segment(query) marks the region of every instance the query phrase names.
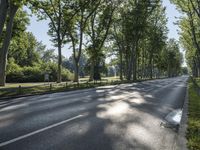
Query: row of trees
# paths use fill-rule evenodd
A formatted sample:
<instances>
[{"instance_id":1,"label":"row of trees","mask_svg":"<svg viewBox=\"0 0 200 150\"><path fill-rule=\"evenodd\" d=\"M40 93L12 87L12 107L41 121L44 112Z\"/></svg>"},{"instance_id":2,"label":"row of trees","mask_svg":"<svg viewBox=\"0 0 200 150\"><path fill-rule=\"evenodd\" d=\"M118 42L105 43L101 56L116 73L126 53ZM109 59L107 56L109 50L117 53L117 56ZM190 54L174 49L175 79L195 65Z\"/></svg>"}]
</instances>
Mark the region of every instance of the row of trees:
<instances>
[{"instance_id":1,"label":"row of trees","mask_svg":"<svg viewBox=\"0 0 200 150\"><path fill-rule=\"evenodd\" d=\"M74 72L74 81L78 83L80 72L80 63L82 56L86 56L88 71L91 81L95 78L100 78L100 75L105 65L105 60L112 56L115 60L115 66L118 68L121 80L136 80L139 78L151 78L163 75L167 75L170 77L180 74L182 59L182 54L180 53L178 43L173 39L167 40L167 33L168 31L166 26L167 22L165 11L161 0L128 0L126 1L118 0L36 0L22 1L8 0L0 0L0 30L0 44L1 48L0 59L0 85L5 85L6 73L6 64L7 56L12 57L16 54L12 51L19 53L24 50L23 43L19 49L13 48L15 46L10 46L12 50L8 51L8 47L11 41L20 42L15 39L15 35L25 36L30 34L25 31L25 27L27 23L26 13L22 11L23 5L29 7L39 20L49 20L49 34L54 45L58 50L58 54L56 63L58 64L57 71L57 82L62 82L62 70L63 66L66 66L62 56L63 46L66 44L70 45L73 52L72 58L73 62L73 66L71 70ZM16 23L12 23L19 18L22 25ZM18 64L25 65L21 59ZM24 14L24 17L16 17L21 14ZM33 54L28 50L26 55ZM33 46L35 43L29 43L29 46ZM31 60L28 56L26 60ZM19 58L15 58L16 62ZM26 64L30 66L32 64Z\"/></svg>"},{"instance_id":2,"label":"row of trees","mask_svg":"<svg viewBox=\"0 0 200 150\"><path fill-rule=\"evenodd\" d=\"M191 73L192 71L193 76L198 77L200 76L200 1L198 0L184 0L180 1L176 0L172 0L173 3L177 5L178 10L184 14L183 17L181 17L178 23L181 29L180 34L181 35L180 39L182 46L186 51L186 56L188 67L190 67Z\"/></svg>"}]
</instances>

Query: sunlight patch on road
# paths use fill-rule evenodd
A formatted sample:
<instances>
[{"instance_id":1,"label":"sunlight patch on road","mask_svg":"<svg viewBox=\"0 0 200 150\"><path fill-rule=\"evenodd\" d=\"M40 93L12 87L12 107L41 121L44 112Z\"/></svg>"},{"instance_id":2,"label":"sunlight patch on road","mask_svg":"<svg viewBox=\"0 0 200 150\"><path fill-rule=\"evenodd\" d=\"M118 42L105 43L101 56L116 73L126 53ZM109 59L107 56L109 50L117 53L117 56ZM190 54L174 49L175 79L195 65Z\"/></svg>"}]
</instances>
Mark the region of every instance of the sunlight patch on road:
<instances>
[{"instance_id":1,"label":"sunlight patch on road","mask_svg":"<svg viewBox=\"0 0 200 150\"><path fill-rule=\"evenodd\" d=\"M139 92L134 92L133 96L134 97L126 100L132 103L139 104L139 105L144 103L146 101L144 99Z\"/></svg>"},{"instance_id":2,"label":"sunlight patch on road","mask_svg":"<svg viewBox=\"0 0 200 150\"><path fill-rule=\"evenodd\" d=\"M118 101L120 102L116 102L109 104L103 104L98 106L98 108L102 109L104 110L97 113L97 117L106 119L110 118L108 119L114 119L114 120L120 117L121 117L131 111L131 110L128 104L122 101Z\"/></svg>"},{"instance_id":3,"label":"sunlight patch on road","mask_svg":"<svg viewBox=\"0 0 200 150\"><path fill-rule=\"evenodd\" d=\"M152 137L154 137L155 133L153 134L149 129L144 127L144 126L139 125L141 124L132 124L134 123L130 124L127 127L127 129L125 135L126 140L130 140L128 141L132 142L130 141L134 140L140 141L141 145L143 143L151 143L153 141Z\"/></svg>"}]
</instances>

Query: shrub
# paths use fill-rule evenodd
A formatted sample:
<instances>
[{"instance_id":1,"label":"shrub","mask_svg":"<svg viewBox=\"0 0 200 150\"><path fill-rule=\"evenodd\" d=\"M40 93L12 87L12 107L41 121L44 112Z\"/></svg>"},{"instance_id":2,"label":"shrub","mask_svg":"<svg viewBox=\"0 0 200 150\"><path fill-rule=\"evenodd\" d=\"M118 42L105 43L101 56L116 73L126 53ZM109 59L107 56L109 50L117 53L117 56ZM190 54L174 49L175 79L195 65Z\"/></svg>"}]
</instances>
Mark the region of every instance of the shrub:
<instances>
[{"instance_id":1,"label":"shrub","mask_svg":"<svg viewBox=\"0 0 200 150\"><path fill-rule=\"evenodd\" d=\"M45 73L49 73L51 82L55 82L57 79L57 64L53 63L49 62L51 63L34 64L34 66L31 66L21 67L15 63L14 59L9 59L8 63L7 72L7 77L6 79L8 83L10 82L15 83L34 82L44 82L44 75ZM67 69L63 68L62 73L62 80L64 81L68 81L73 79L73 74Z\"/></svg>"}]
</instances>

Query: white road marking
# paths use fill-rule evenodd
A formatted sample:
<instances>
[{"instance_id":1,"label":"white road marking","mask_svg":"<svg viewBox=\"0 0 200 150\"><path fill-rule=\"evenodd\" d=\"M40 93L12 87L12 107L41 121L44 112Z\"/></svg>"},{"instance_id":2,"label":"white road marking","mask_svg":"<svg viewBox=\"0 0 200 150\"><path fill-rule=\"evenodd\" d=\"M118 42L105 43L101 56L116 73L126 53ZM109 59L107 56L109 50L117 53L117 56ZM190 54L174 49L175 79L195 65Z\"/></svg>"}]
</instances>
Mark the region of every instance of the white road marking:
<instances>
[{"instance_id":1,"label":"white road marking","mask_svg":"<svg viewBox=\"0 0 200 150\"><path fill-rule=\"evenodd\" d=\"M34 135L45 131L61 125L74 120L80 118L84 116L85 115L80 115L76 116L66 120L60 122L46 127L32 132L18 137L8 141L1 143L0 142L0 147L2 147L10 144L15 142L29 137Z\"/></svg>"}]
</instances>

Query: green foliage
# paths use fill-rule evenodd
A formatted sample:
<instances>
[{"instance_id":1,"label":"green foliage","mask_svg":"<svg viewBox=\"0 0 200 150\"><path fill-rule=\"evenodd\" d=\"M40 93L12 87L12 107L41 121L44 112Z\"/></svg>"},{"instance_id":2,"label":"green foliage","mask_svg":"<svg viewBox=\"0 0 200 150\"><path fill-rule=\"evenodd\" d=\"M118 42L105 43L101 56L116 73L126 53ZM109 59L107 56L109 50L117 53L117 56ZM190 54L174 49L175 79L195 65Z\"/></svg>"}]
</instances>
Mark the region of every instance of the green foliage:
<instances>
[{"instance_id":1,"label":"green foliage","mask_svg":"<svg viewBox=\"0 0 200 150\"><path fill-rule=\"evenodd\" d=\"M197 88L193 83L192 80L190 80L189 85L189 113L188 130L187 134L188 144L188 148L191 150L200 150L200 117L200 95L198 95ZM200 86L200 79L196 79L197 82Z\"/></svg>"},{"instance_id":2,"label":"green foliage","mask_svg":"<svg viewBox=\"0 0 200 150\"><path fill-rule=\"evenodd\" d=\"M89 0L85 1L79 0L43 0L17 1L10 1L18 6L27 5L38 18L40 20L49 20L49 30L48 34L51 36L51 40L58 49L58 57L53 49L47 50L45 45L37 41L31 33L25 31L29 21L27 13L19 9L14 22L13 33L8 55L7 80L10 82L19 81L21 77L25 82L32 81L42 81L44 77L44 73L49 73L52 81L56 80L61 81L60 75L64 80L68 80L72 78L72 71L75 75L75 81L78 81L78 75L83 77L86 74L93 78L94 71L105 75L110 66L106 66L105 60L111 56L113 56L112 62L117 70L118 75L120 71L120 78L126 77L127 80L136 80L139 78L150 78L168 75L169 77L179 75L181 72L182 57L177 42L173 40L167 40L167 20L166 13L161 1L157 0L139 0L141 1L131 0L124 1L118 0L111 0L107 1L101 0ZM181 25L184 31L182 34L182 43L186 49L191 49L192 53L187 51L188 62L192 63L196 52L195 48L191 46L195 40L186 38L191 36L191 31L186 33L190 24L189 17ZM62 62L62 47L67 43L71 43L73 54L71 58ZM195 15L194 20L195 29L199 24ZM199 38L197 32L195 37ZM193 8L191 4L188 8ZM88 58L84 58L86 53ZM180 9L181 7L183 3L180 3ZM16 71L12 68L16 67ZM176 1L177 5L180 2Z\"/></svg>"},{"instance_id":3,"label":"green foliage","mask_svg":"<svg viewBox=\"0 0 200 150\"><path fill-rule=\"evenodd\" d=\"M176 0L171 0L177 7L181 13L182 12L184 15L184 17L181 17L178 23L181 29L180 34L180 41L182 45L186 52L186 57L188 66L191 74L196 77L200 76L200 44L199 42L200 38L199 33L200 33L199 29L200 23L200 8L199 1L197 0L184 0L180 1Z\"/></svg>"},{"instance_id":4,"label":"green foliage","mask_svg":"<svg viewBox=\"0 0 200 150\"><path fill-rule=\"evenodd\" d=\"M32 82L44 82L44 75L45 73L49 73L50 77L50 81L54 81L54 83L57 79L57 64L53 63L48 63L36 64L33 66L27 66L21 67L14 62L16 61L12 58L10 58L8 62L7 73L7 82L17 83ZM72 80L72 73L67 69L63 69L62 74L63 81L67 81Z\"/></svg>"},{"instance_id":5,"label":"green foliage","mask_svg":"<svg viewBox=\"0 0 200 150\"><path fill-rule=\"evenodd\" d=\"M20 35L13 38L10 45L8 59L11 57L13 57L18 65L23 66L33 66L35 62L36 63L39 63L40 59L38 53L36 51L37 42L35 38L32 34L33 33L23 32Z\"/></svg>"}]
</instances>

